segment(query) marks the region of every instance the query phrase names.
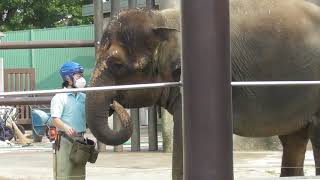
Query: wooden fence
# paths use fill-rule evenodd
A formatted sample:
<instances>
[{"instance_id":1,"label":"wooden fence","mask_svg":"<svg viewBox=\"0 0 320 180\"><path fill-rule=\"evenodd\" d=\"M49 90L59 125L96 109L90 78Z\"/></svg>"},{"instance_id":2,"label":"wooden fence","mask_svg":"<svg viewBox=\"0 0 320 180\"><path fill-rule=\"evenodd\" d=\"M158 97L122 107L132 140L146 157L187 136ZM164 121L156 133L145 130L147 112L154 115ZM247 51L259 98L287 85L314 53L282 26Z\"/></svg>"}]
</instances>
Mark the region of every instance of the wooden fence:
<instances>
[{"instance_id":1,"label":"wooden fence","mask_svg":"<svg viewBox=\"0 0 320 180\"><path fill-rule=\"evenodd\" d=\"M35 90L35 70L32 68L16 68L14 69L4 69L4 90L5 92L18 91L24 91ZM27 105L17 105L14 107L17 107L19 113L18 120L18 124L22 124L25 125L31 124L31 118L30 107Z\"/></svg>"}]
</instances>

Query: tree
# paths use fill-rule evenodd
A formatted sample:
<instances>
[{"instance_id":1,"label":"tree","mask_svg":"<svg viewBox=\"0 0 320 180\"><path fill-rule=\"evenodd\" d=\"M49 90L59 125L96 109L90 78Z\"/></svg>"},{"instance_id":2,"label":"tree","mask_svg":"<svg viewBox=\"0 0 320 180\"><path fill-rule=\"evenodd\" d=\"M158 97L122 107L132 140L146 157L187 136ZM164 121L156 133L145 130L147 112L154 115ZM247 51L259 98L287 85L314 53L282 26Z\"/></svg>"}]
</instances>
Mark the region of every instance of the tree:
<instances>
[{"instance_id":1,"label":"tree","mask_svg":"<svg viewBox=\"0 0 320 180\"><path fill-rule=\"evenodd\" d=\"M39 28L48 28L62 26L66 26L86 24L93 24L93 17L86 17L82 16L82 5L89 2L87 0L0 0L0 31L21 30Z\"/></svg>"}]
</instances>

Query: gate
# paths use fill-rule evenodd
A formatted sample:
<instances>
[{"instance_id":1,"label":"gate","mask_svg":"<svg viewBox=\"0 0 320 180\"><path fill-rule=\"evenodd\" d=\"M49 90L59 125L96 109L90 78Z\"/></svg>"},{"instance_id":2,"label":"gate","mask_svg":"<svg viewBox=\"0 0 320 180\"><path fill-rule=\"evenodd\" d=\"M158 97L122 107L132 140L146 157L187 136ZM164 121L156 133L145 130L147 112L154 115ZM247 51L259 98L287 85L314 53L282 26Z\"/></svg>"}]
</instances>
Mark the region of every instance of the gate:
<instances>
[{"instance_id":1,"label":"gate","mask_svg":"<svg viewBox=\"0 0 320 180\"><path fill-rule=\"evenodd\" d=\"M4 69L4 92L21 91L30 91L35 90L35 70L32 68L17 68L13 69ZM30 107L27 105L16 105L14 106L18 108L19 115L17 120L18 124L22 124L24 125L31 124L31 114Z\"/></svg>"}]
</instances>

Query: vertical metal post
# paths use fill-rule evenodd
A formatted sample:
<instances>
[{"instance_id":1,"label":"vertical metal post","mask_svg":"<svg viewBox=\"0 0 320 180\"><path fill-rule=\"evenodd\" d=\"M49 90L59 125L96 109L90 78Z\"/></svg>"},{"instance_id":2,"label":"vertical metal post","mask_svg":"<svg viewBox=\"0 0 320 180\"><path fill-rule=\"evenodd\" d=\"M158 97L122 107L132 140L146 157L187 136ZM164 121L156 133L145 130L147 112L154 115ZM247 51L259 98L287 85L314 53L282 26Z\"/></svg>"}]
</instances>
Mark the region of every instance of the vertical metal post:
<instances>
[{"instance_id":1,"label":"vertical metal post","mask_svg":"<svg viewBox=\"0 0 320 180\"><path fill-rule=\"evenodd\" d=\"M95 39L96 45L95 47L97 48L100 42L101 38L103 34L103 4L102 0L94 0L94 19L95 35Z\"/></svg>"},{"instance_id":2,"label":"vertical metal post","mask_svg":"<svg viewBox=\"0 0 320 180\"><path fill-rule=\"evenodd\" d=\"M120 9L120 0L111 0L111 18L117 14ZM114 129L119 129L121 125L119 119L118 121L118 117L115 115L113 115L113 125ZM114 147L114 151L117 152L123 151L123 145L119 145Z\"/></svg>"},{"instance_id":3,"label":"vertical metal post","mask_svg":"<svg viewBox=\"0 0 320 180\"><path fill-rule=\"evenodd\" d=\"M146 8L149 9L153 9L155 6L155 0L146 0Z\"/></svg>"},{"instance_id":4,"label":"vertical metal post","mask_svg":"<svg viewBox=\"0 0 320 180\"><path fill-rule=\"evenodd\" d=\"M184 137L184 180L233 180L233 174L232 134L231 107L231 97L229 39L229 0L204 0L200 1L188 0L182 2L182 36L183 46L182 50L183 58L183 107L184 111L183 116L184 121L183 125ZM202 21L207 18L209 21Z\"/></svg>"},{"instance_id":5,"label":"vertical metal post","mask_svg":"<svg viewBox=\"0 0 320 180\"><path fill-rule=\"evenodd\" d=\"M101 38L102 38L103 32L103 4L102 0L94 0L94 19L95 37L95 50L96 60L97 58L97 51L99 47ZM105 152L106 150L106 145L101 142L98 142L97 144L100 152Z\"/></svg>"},{"instance_id":6,"label":"vertical metal post","mask_svg":"<svg viewBox=\"0 0 320 180\"><path fill-rule=\"evenodd\" d=\"M130 114L133 124L133 130L131 138L131 151L140 151L140 131L139 114L139 109L135 109L130 109Z\"/></svg>"},{"instance_id":7,"label":"vertical metal post","mask_svg":"<svg viewBox=\"0 0 320 180\"><path fill-rule=\"evenodd\" d=\"M117 14L120 9L120 0L111 0L111 17L115 16Z\"/></svg>"},{"instance_id":8,"label":"vertical metal post","mask_svg":"<svg viewBox=\"0 0 320 180\"><path fill-rule=\"evenodd\" d=\"M129 8L132 8L130 9L135 8L136 8L137 4L137 0L129 0L128 3Z\"/></svg>"},{"instance_id":9,"label":"vertical metal post","mask_svg":"<svg viewBox=\"0 0 320 180\"><path fill-rule=\"evenodd\" d=\"M133 131L131 139L131 151L140 151L140 124L139 109L130 109L130 115L132 119L133 125ZM137 4L137 0L128 0L128 5L130 9L136 8Z\"/></svg>"},{"instance_id":10,"label":"vertical metal post","mask_svg":"<svg viewBox=\"0 0 320 180\"><path fill-rule=\"evenodd\" d=\"M154 151L158 150L157 130L157 114L155 106L152 106L148 108L148 135L149 151ZM148 9L152 9L154 8L155 2L154 0L146 0L146 8Z\"/></svg>"},{"instance_id":11,"label":"vertical metal post","mask_svg":"<svg viewBox=\"0 0 320 180\"><path fill-rule=\"evenodd\" d=\"M158 145L157 128L157 112L155 106L152 106L148 108L148 137L149 147L149 151L157 151L158 149Z\"/></svg>"}]
</instances>

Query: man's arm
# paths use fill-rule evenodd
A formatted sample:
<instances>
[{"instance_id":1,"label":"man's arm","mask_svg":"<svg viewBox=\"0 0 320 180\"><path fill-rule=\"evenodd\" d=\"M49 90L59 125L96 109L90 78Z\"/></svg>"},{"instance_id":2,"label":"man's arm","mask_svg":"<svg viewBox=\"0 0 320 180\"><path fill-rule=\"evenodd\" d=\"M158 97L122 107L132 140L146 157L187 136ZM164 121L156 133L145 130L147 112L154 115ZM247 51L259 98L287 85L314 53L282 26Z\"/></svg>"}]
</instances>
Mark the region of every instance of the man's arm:
<instances>
[{"instance_id":1,"label":"man's arm","mask_svg":"<svg viewBox=\"0 0 320 180\"><path fill-rule=\"evenodd\" d=\"M64 123L61 119L56 117L52 117L52 121L53 125L59 129L60 129L66 133L67 135L72 136L76 134L76 130L73 128Z\"/></svg>"}]
</instances>

